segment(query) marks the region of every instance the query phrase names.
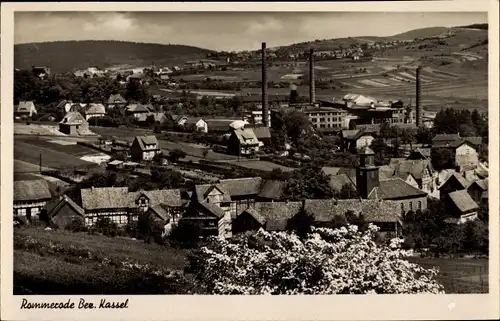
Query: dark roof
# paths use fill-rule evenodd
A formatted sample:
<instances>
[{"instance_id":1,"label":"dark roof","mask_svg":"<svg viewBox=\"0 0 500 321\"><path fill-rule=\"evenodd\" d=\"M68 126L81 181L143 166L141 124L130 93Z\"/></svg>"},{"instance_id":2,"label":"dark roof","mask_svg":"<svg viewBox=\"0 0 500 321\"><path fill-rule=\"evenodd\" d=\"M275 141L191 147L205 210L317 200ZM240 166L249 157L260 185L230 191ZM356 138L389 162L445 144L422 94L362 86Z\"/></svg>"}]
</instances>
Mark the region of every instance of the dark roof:
<instances>
[{"instance_id":1,"label":"dark roof","mask_svg":"<svg viewBox=\"0 0 500 321\"><path fill-rule=\"evenodd\" d=\"M382 199L386 200L402 198L407 198L419 196L426 196L427 193L407 183L400 178L392 178L384 180L380 180L380 185L374 188L369 194L368 198L373 199Z\"/></svg>"},{"instance_id":2,"label":"dark roof","mask_svg":"<svg viewBox=\"0 0 500 321\"><path fill-rule=\"evenodd\" d=\"M200 206L208 211L218 218L222 218L224 216L224 212L223 209L216 205L212 203L203 202L199 202Z\"/></svg>"},{"instance_id":3,"label":"dark roof","mask_svg":"<svg viewBox=\"0 0 500 321\"><path fill-rule=\"evenodd\" d=\"M394 171L396 176L400 173L409 173L413 175L417 179L422 179L425 173L426 169L432 169L430 160L426 159L414 160L403 159L397 158L391 158L389 165Z\"/></svg>"},{"instance_id":4,"label":"dark roof","mask_svg":"<svg viewBox=\"0 0 500 321\"><path fill-rule=\"evenodd\" d=\"M267 127L254 127L256 128L252 128L256 137L260 140L263 139L270 139L271 137L270 129Z\"/></svg>"},{"instance_id":5,"label":"dark roof","mask_svg":"<svg viewBox=\"0 0 500 321\"><path fill-rule=\"evenodd\" d=\"M283 191L285 187L286 183L284 181L272 180L266 180L264 181L263 181L261 186L261 190L258 196L261 198L264 198L274 200L280 200L283 196Z\"/></svg>"},{"instance_id":6,"label":"dark roof","mask_svg":"<svg viewBox=\"0 0 500 321\"><path fill-rule=\"evenodd\" d=\"M151 136L136 136L135 139L138 143L141 150L154 150L158 149L158 141L154 135L149 135ZM150 147L146 147L146 145L155 145L155 147L151 148Z\"/></svg>"},{"instance_id":7,"label":"dark roof","mask_svg":"<svg viewBox=\"0 0 500 321\"><path fill-rule=\"evenodd\" d=\"M259 224L264 225L266 222L266 218L261 215L253 208L247 208L240 214L239 215L246 213L253 217Z\"/></svg>"},{"instance_id":8,"label":"dark roof","mask_svg":"<svg viewBox=\"0 0 500 321\"><path fill-rule=\"evenodd\" d=\"M126 103L126 100L119 94L111 94L108 100L108 104L119 103Z\"/></svg>"},{"instance_id":9,"label":"dark roof","mask_svg":"<svg viewBox=\"0 0 500 321\"><path fill-rule=\"evenodd\" d=\"M261 190L262 178L258 177L252 177L248 178L242 178L221 180L219 184L216 184L219 186L226 192L231 196L258 195Z\"/></svg>"},{"instance_id":10,"label":"dark roof","mask_svg":"<svg viewBox=\"0 0 500 321\"><path fill-rule=\"evenodd\" d=\"M488 189L488 178L481 180L477 180L470 184L469 187L474 186L472 185L477 185L478 187L484 191L487 191Z\"/></svg>"},{"instance_id":11,"label":"dark roof","mask_svg":"<svg viewBox=\"0 0 500 321\"><path fill-rule=\"evenodd\" d=\"M172 218L165 207L161 205L155 205L150 207L147 209L158 215L162 220L167 221Z\"/></svg>"},{"instance_id":12,"label":"dark roof","mask_svg":"<svg viewBox=\"0 0 500 321\"><path fill-rule=\"evenodd\" d=\"M448 196L455 205L462 213L473 210L478 209L479 207L474 201L470 195L466 190L459 190L461 191L456 191L448 194Z\"/></svg>"},{"instance_id":13,"label":"dark roof","mask_svg":"<svg viewBox=\"0 0 500 321\"><path fill-rule=\"evenodd\" d=\"M437 134L432 140L434 144L434 142L450 142L458 140L460 140L460 136L457 134Z\"/></svg>"},{"instance_id":14,"label":"dark roof","mask_svg":"<svg viewBox=\"0 0 500 321\"><path fill-rule=\"evenodd\" d=\"M133 198L134 202L142 195L146 196L149 200L151 206L156 206L162 204L172 207L179 207L182 205L181 198L181 194L179 189L163 189L159 190L145 191L141 191L129 193L131 198Z\"/></svg>"},{"instance_id":15,"label":"dark roof","mask_svg":"<svg viewBox=\"0 0 500 321\"><path fill-rule=\"evenodd\" d=\"M60 122L60 124L73 125L80 125L88 123L85 119L79 112L75 111L69 111Z\"/></svg>"},{"instance_id":16,"label":"dark roof","mask_svg":"<svg viewBox=\"0 0 500 321\"><path fill-rule=\"evenodd\" d=\"M14 187L13 191L14 197L14 202L33 201L37 201L41 200L50 199L52 196L50 192L49 186L47 181L43 179L36 180L22 180L14 181Z\"/></svg>"},{"instance_id":17,"label":"dark roof","mask_svg":"<svg viewBox=\"0 0 500 321\"><path fill-rule=\"evenodd\" d=\"M101 187L99 188L81 189L82 207L86 210L110 209L123 208L130 208L133 204L133 199L129 195L127 187Z\"/></svg>"},{"instance_id":18,"label":"dark roof","mask_svg":"<svg viewBox=\"0 0 500 321\"><path fill-rule=\"evenodd\" d=\"M438 189L439 189L443 186L448 183L449 180L453 178L454 179L464 188L462 189L467 189L470 184L470 182L469 182L461 175L459 173L453 172L443 183Z\"/></svg>"},{"instance_id":19,"label":"dark roof","mask_svg":"<svg viewBox=\"0 0 500 321\"><path fill-rule=\"evenodd\" d=\"M287 226L289 220L300 212L302 208L302 202L256 202L254 207L257 212L266 220L266 230L285 230Z\"/></svg>"},{"instance_id":20,"label":"dark roof","mask_svg":"<svg viewBox=\"0 0 500 321\"><path fill-rule=\"evenodd\" d=\"M206 198L208 193L215 188L219 190L223 195L223 202L229 202L231 201L230 194L225 191L222 186L215 184L202 184L198 185L195 185L195 190L194 190L196 197L196 198L199 203L204 202Z\"/></svg>"},{"instance_id":21,"label":"dark roof","mask_svg":"<svg viewBox=\"0 0 500 321\"><path fill-rule=\"evenodd\" d=\"M305 211L314 216L316 222L330 222L336 215L344 216L347 211L351 211L358 216L362 214L368 222L396 222L400 221L400 210L398 202L378 200L364 200L350 199L346 200L324 199L305 200Z\"/></svg>"},{"instance_id":22,"label":"dark roof","mask_svg":"<svg viewBox=\"0 0 500 321\"><path fill-rule=\"evenodd\" d=\"M355 185L356 183L356 170L355 168L347 167L327 167L327 166L322 168L323 173L327 175L337 175L346 174L351 180Z\"/></svg>"},{"instance_id":23,"label":"dark roof","mask_svg":"<svg viewBox=\"0 0 500 321\"><path fill-rule=\"evenodd\" d=\"M46 204L45 208L47 212L48 217L52 217L56 216L61 208L64 204L68 204L76 213L82 216L85 214L83 209L70 198L68 196L64 195L53 199Z\"/></svg>"},{"instance_id":24,"label":"dark roof","mask_svg":"<svg viewBox=\"0 0 500 321\"><path fill-rule=\"evenodd\" d=\"M476 146L480 146L482 143L482 137L476 137L470 136L472 137L463 137L463 140L471 143Z\"/></svg>"},{"instance_id":25,"label":"dark roof","mask_svg":"<svg viewBox=\"0 0 500 321\"><path fill-rule=\"evenodd\" d=\"M418 148L416 149L411 151L410 154L407 158L408 159L415 159L413 160L420 159L427 159L430 157L431 153L431 149L429 148Z\"/></svg>"}]
</instances>

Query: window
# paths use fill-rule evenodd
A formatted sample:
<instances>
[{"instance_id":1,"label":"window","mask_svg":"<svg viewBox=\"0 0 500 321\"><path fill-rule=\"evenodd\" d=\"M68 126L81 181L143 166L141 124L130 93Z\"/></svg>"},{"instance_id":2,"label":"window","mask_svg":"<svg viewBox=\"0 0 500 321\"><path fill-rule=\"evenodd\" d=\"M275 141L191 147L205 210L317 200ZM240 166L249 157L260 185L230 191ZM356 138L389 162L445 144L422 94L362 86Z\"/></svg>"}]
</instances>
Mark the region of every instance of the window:
<instances>
[{"instance_id":1,"label":"window","mask_svg":"<svg viewBox=\"0 0 500 321\"><path fill-rule=\"evenodd\" d=\"M421 201L418 201L418 210L421 210L422 209L422 205Z\"/></svg>"},{"instance_id":2,"label":"window","mask_svg":"<svg viewBox=\"0 0 500 321\"><path fill-rule=\"evenodd\" d=\"M412 202L410 200L409 205L409 210L412 211L413 210L412 206Z\"/></svg>"},{"instance_id":3,"label":"window","mask_svg":"<svg viewBox=\"0 0 500 321\"><path fill-rule=\"evenodd\" d=\"M38 207L34 207L36 208L32 208L31 211L31 215L34 216L38 215L40 212L40 208Z\"/></svg>"},{"instance_id":4,"label":"window","mask_svg":"<svg viewBox=\"0 0 500 321\"><path fill-rule=\"evenodd\" d=\"M405 208L404 203L401 203L401 211L404 215L405 211Z\"/></svg>"},{"instance_id":5,"label":"window","mask_svg":"<svg viewBox=\"0 0 500 321\"><path fill-rule=\"evenodd\" d=\"M26 208L19 208L17 211L17 215L20 216L26 216Z\"/></svg>"}]
</instances>

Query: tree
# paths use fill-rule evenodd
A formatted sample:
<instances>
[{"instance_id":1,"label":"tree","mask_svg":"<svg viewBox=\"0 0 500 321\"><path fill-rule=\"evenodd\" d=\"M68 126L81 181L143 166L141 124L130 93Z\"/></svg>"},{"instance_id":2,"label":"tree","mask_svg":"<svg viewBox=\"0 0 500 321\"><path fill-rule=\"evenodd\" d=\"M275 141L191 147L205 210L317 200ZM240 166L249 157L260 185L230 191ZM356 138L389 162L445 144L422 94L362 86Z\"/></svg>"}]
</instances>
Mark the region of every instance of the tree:
<instances>
[{"instance_id":1,"label":"tree","mask_svg":"<svg viewBox=\"0 0 500 321\"><path fill-rule=\"evenodd\" d=\"M299 96L297 90L291 90L290 93L289 102L290 104L297 103L299 100Z\"/></svg>"},{"instance_id":2,"label":"tree","mask_svg":"<svg viewBox=\"0 0 500 321\"><path fill-rule=\"evenodd\" d=\"M438 171L442 170L443 169L449 169L454 168L455 160L455 156L453 152L449 149L447 148L439 148L431 151L431 162L434 168Z\"/></svg>"},{"instance_id":3,"label":"tree","mask_svg":"<svg viewBox=\"0 0 500 321\"><path fill-rule=\"evenodd\" d=\"M171 169L166 168L159 166L154 166L151 171L151 181L159 184L160 188L169 189L179 188L183 185L184 181L184 177L178 172Z\"/></svg>"},{"instance_id":4,"label":"tree","mask_svg":"<svg viewBox=\"0 0 500 321\"><path fill-rule=\"evenodd\" d=\"M333 197L333 191L329 183L329 177L317 167L310 165L294 171L291 176L286 182L284 190L284 198L291 200L316 199L325 199Z\"/></svg>"},{"instance_id":5,"label":"tree","mask_svg":"<svg viewBox=\"0 0 500 321\"><path fill-rule=\"evenodd\" d=\"M173 228L170 235L169 234L169 239L175 243L176 243L183 247L191 248L196 247L200 240L202 233L200 226L196 223L189 220L181 219L178 224L178 225Z\"/></svg>"},{"instance_id":6,"label":"tree","mask_svg":"<svg viewBox=\"0 0 500 321\"><path fill-rule=\"evenodd\" d=\"M170 150L169 157L172 161L173 162L177 162L179 159L184 158L188 155L182 150L178 149L175 149L171 151Z\"/></svg>"},{"instance_id":7,"label":"tree","mask_svg":"<svg viewBox=\"0 0 500 321\"><path fill-rule=\"evenodd\" d=\"M296 215L287 221L287 230L292 231L296 234L302 239L306 238L309 233L311 233L314 221L314 217L310 214L302 210Z\"/></svg>"},{"instance_id":8,"label":"tree","mask_svg":"<svg viewBox=\"0 0 500 321\"><path fill-rule=\"evenodd\" d=\"M359 198L359 195L357 191L352 184L344 184L339 191L335 193L334 198L339 199L350 199Z\"/></svg>"},{"instance_id":9,"label":"tree","mask_svg":"<svg viewBox=\"0 0 500 321\"><path fill-rule=\"evenodd\" d=\"M207 157L208 153L208 149L204 149L202 153L202 155L205 159Z\"/></svg>"},{"instance_id":10,"label":"tree","mask_svg":"<svg viewBox=\"0 0 500 321\"><path fill-rule=\"evenodd\" d=\"M428 293L443 293L443 287L435 279L438 270L424 268L416 264L408 262L405 258L410 254L400 248L402 240L394 239L387 245L374 242L379 228L370 224L365 232L359 232L356 226L349 226L334 230L326 228L312 228L312 233L302 240L292 232L268 232L261 229L254 234L248 233L234 241L212 237L207 245L189 256L186 271L194 274L195 283L205 294L338 294L389 293L393 294Z\"/></svg>"},{"instance_id":11,"label":"tree","mask_svg":"<svg viewBox=\"0 0 500 321\"><path fill-rule=\"evenodd\" d=\"M428 128L423 126L420 126L417 130L417 132L415 136L417 143L424 144L431 144L432 142L432 133L431 129Z\"/></svg>"},{"instance_id":12,"label":"tree","mask_svg":"<svg viewBox=\"0 0 500 321\"><path fill-rule=\"evenodd\" d=\"M403 144L410 144L410 148L412 151L412 144L415 137L415 134L413 130L404 128L401 132L401 140Z\"/></svg>"}]
</instances>

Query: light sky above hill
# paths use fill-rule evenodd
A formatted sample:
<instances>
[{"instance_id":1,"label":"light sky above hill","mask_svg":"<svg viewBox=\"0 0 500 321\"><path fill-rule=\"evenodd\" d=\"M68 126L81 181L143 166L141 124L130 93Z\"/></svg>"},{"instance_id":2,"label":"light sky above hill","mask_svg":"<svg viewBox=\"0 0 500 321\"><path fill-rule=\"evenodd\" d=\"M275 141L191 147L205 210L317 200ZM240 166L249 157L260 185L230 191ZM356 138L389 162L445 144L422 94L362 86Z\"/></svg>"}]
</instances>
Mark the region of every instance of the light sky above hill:
<instances>
[{"instance_id":1,"label":"light sky above hill","mask_svg":"<svg viewBox=\"0 0 500 321\"><path fill-rule=\"evenodd\" d=\"M296 12L261 13L255 12L193 12L189 13L173 12L16 12L15 17L14 43L21 43L72 40L114 40L189 45L216 50L254 50L260 48L260 43L264 41L271 47L318 39L370 36L390 36L415 29L441 26L448 27L487 22L487 13L482 12L452 13L422 13L328 12L318 13Z\"/></svg>"}]
</instances>

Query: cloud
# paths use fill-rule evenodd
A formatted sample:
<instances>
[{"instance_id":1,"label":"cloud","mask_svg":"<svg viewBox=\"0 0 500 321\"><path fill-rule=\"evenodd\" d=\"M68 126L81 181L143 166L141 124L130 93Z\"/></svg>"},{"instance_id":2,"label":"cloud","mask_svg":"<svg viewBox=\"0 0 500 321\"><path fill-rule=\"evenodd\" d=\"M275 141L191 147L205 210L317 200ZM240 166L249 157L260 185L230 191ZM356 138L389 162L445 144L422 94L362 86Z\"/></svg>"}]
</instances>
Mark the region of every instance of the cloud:
<instances>
[{"instance_id":1,"label":"cloud","mask_svg":"<svg viewBox=\"0 0 500 321\"><path fill-rule=\"evenodd\" d=\"M125 14L119 13L115 13L111 14L102 14L104 15L97 14L94 21L88 20L84 22L83 26L83 30L93 32L93 31L106 32L128 32L133 28L134 24L134 20Z\"/></svg>"}]
</instances>

